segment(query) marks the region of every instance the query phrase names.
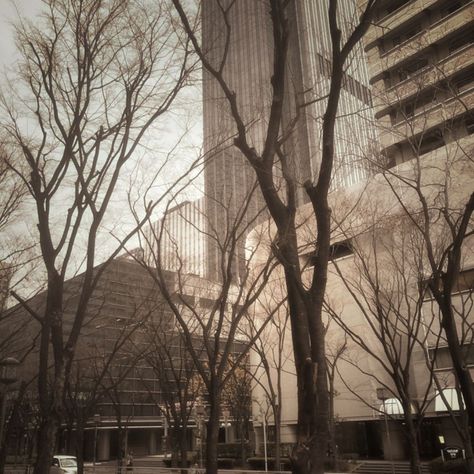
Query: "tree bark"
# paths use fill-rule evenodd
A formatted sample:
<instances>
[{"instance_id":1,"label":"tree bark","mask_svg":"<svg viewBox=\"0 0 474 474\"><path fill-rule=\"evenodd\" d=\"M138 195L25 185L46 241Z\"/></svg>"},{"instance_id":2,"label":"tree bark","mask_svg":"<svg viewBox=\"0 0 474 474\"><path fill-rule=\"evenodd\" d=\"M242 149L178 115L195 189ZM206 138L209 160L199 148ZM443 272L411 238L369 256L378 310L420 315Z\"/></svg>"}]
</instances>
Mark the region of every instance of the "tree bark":
<instances>
[{"instance_id":1,"label":"tree bark","mask_svg":"<svg viewBox=\"0 0 474 474\"><path fill-rule=\"evenodd\" d=\"M405 401L403 404L404 413L405 429L409 444L410 460L410 468L412 474L422 474L421 462L420 458L419 449L418 434L414 422L409 401Z\"/></svg>"},{"instance_id":2,"label":"tree bark","mask_svg":"<svg viewBox=\"0 0 474 474\"><path fill-rule=\"evenodd\" d=\"M474 384L469 369L465 363L458 337L455 320L452 308L451 294L445 295L437 295L433 292L438 303L442 316L441 325L445 332L446 337L455 375L464 400L465 407L468 418L467 443L471 446L471 450L474 449L473 443L474 439L473 435L474 429Z\"/></svg>"},{"instance_id":3,"label":"tree bark","mask_svg":"<svg viewBox=\"0 0 474 474\"><path fill-rule=\"evenodd\" d=\"M76 451L77 464L78 474L82 474L84 469L84 425L83 420L78 421L76 432L75 453Z\"/></svg>"},{"instance_id":4,"label":"tree bark","mask_svg":"<svg viewBox=\"0 0 474 474\"><path fill-rule=\"evenodd\" d=\"M218 453L217 453L219 429L220 403L221 402L220 397L216 390L211 389L209 394L210 398L209 412L209 416L207 424L206 441L206 474L217 474L218 470Z\"/></svg>"},{"instance_id":5,"label":"tree bark","mask_svg":"<svg viewBox=\"0 0 474 474\"><path fill-rule=\"evenodd\" d=\"M58 420L52 416L50 418L42 419L38 432L37 443L38 448L37 457L33 473L36 474L45 474L49 473L56 446L56 440L59 424Z\"/></svg>"}]
</instances>

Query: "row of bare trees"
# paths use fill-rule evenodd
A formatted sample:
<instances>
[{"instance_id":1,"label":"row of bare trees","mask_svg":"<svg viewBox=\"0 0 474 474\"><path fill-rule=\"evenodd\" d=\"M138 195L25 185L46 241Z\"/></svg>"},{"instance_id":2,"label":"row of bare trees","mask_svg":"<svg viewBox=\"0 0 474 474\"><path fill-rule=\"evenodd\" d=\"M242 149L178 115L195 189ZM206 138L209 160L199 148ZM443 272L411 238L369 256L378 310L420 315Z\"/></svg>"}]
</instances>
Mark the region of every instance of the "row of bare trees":
<instances>
[{"instance_id":1,"label":"row of bare trees","mask_svg":"<svg viewBox=\"0 0 474 474\"><path fill-rule=\"evenodd\" d=\"M412 359L415 349L447 343L468 416L468 428L460 427L466 451L472 467L472 431L474 422L474 387L462 348L472 342L469 299L460 306L452 296L460 279L467 238L472 232L473 195L464 196L453 207L449 188L440 186L435 197L426 193L425 169L419 154L413 163L412 175L390 171L383 175L389 191L399 205L399 220L388 223L374 214L374 233L360 248L353 242L355 270L331 264L334 227L346 229L345 240L355 234L367 236L367 230L351 229L340 216L332 216L329 196L334 165L335 129L347 60L368 28L380 1L368 0L354 29L343 35L337 0L328 0L328 20L331 41L331 74L323 119L321 161L315 181L300 183L292 171L290 141L304 105L296 109L291 120L284 118L284 96L306 92L302 105L322 98L309 96L307 91L293 91L288 77L288 45L295 25L289 20L292 0L268 0L274 52L271 78L269 78L270 106L262 146L257 152L250 135L239 100L225 76L228 43L218 65L209 59L199 40L199 11L181 2L47 1L39 23L22 20L16 29L20 56L16 75L2 94L2 168L16 181L2 208L12 216L23 198L33 213L40 258L44 274L45 307L37 308L15 292L17 301L36 325L35 349L38 351L37 391L40 397L36 473L48 473L60 424L67 418L82 428L103 396L114 397L119 406L118 387L135 364L136 356L154 369L156 377L175 387L158 403L170 426L187 426L196 394L201 391L208 399L206 467L209 474L216 474L219 424L226 386L240 369L253 346L269 375L268 347L259 339L267 326L273 326L283 346L287 325L291 330L298 402L297 443L291 457L295 473L322 473L329 438L334 445L333 400L331 398L338 359L352 363L345 345L330 358L326 346L327 314L339 325L350 341L371 356L388 377L379 381L401 400L412 453L411 461L414 474L420 472L416 436L421 418L412 416ZM178 268L173 279L163 267L162 228L153 233L142 232L156 210L197 173L193 164L168 183L171 170L177 163L157 158L141 186L129 193L130 219L126 223L114 201L127 196L121 191L127 174L134 176L139 156L160 145L161 129L183 89L192 84L199 64L218 83L236 129L234 144L253 171L274 231L266 258L255 267L248 266L268 244L264 241L250 249L247 262L240 263L240 285L235 285L237 247L255 223L246 220L252 192L232 220L225 239L207 234L218 242L220 264L219 283L202 288L200 280ZM95 367L87 399L79 406L71 402L83 389L75 388L93 295L109 265L137 234L151 261L140 254L132 254L136 262L152 281L173 321L174 349L159 343L166 333L154 321L144 319L150 337L142 351L145 336L139 325L118 335L107 357ZM335 273L351 296L378 344L371 345L347 321L327 297L328 268ZM304 251L312 254L312 266L302 263L296 196L304 189L313 226L313 238ZM256 300L261 300L275 267L282 268L283 296L269 306L259 325L251 325ZM417 399L417 415L425 413L433 383L441 388L442 382L436 381L435 358L425 358L430 380ZM281 380L265 383L277 428L281 417ZM115 358L140 334L140 341L126 351L134 355L120 375L106 375ZM82 273L72 314L65 313L67 281L77 273ZM221 6L222 23L230 29L233 2ZM385 246L385 226L400 226L400 234ZM164 362L185 348L182 367ZM438 308L426 316L426 293L429 291ZM456 159L472 167L472 149ZM181 460L185 460L185 438L179 438ZM287 320L275 316L284 304L287 307ZM116 243L113 247L105 237L108 225ZM244 345L235 357L235 340ZM365 201L364 212L375 207ZM451 161L441 171L447 175ZM414 196L408 205L406 193Z\"/></svg>"}]
</instances>

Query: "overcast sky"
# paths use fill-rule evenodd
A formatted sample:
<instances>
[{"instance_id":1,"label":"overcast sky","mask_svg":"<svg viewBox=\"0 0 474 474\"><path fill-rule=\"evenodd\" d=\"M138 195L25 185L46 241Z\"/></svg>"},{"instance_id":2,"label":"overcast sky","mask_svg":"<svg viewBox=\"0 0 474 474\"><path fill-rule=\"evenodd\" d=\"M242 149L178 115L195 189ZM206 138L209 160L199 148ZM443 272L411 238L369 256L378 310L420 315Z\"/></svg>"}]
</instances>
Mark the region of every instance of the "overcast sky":
<instances>
[{"instance_id":1,"label":"overcast sky","mask_svg":"<svg viewBox=\"0 0 474 474\"><path fill-rule=\"evenodd\" d=\"M151 175L168 153L173 150L173 160L168 167L157 180L154 189L156 196L150 197L155 200L161 195L169 196L165 191L173 181L197 156L202 143L201 100L200 90L198 86L181 95L175 107L157 125L154 129L153 134L143 141L144 148L138 149L137 158L130 163L131 170L136 164L144 176ZM12 23L18 18L18 14L33 19L40 13L42 6L41 0L0 0L0 85L4 88L9 86L4 80L4 74L14 62L17 56L15 47ZM128 205L126 198L126 192L134 175L125 167L121 182L109 208L109 212L104 222L104 231L103 238L110 242L109 229L117 234L117 227L126 231L133 221L127 211ZM32 210L32 215L24 214L21 221L14 224L19 233L29 234L30 227L33 234L36 230L35 224L36 218ZM187 191L180 199L196 199L202 195L202 175ZM161 216L162 206L159 206L151 220L156 220ZM176 148L176 143L186 130L186 138ZM63 214L60 209L59 216Z\"/></svg>"},{"instance_id":2,"label":"overcast sky","mask_svg":"<svg viewBox=\"0 0 474 474\"><path fill-rule=\"evenodd\" d=\"M38 14L41 8L42 4L40 0L0 0L0 30L1 34L0 47L0 61L2 70L12 62L15 58L15 49L13 31L11 24L18 16L17 11L22 15L29 17L33 17Z\"/></svg>"}]
</instances>

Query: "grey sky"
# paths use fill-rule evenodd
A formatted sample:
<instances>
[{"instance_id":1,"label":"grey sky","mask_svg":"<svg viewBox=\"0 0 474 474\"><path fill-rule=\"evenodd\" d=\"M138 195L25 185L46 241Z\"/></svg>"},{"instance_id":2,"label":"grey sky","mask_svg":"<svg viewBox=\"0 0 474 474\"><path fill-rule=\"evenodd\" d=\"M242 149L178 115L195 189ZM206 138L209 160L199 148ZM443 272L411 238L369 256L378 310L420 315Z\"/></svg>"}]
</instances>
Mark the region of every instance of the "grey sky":
<instances>
[{"instance_id":1,"label":"grey sky","mask_svg":"<svg viewBox=\"0 0 474 474\"><path fill-rule=\"evenodd\" d=\"M17 18L17 11L22 15L32 18L39 13L42 5L41 0L0 0L0 30L1 34L0 49L0 64L2 70L14 61L15 57L15 48L13 30L11 23L13 21Z\"/></svg>"}]
</instances>

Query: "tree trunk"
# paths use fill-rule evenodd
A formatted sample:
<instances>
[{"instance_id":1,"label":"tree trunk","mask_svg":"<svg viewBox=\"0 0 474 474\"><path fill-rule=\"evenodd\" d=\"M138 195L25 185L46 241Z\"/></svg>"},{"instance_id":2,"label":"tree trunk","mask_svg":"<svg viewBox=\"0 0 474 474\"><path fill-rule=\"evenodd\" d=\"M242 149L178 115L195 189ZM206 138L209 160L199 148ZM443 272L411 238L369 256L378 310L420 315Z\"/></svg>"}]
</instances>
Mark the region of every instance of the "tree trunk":
<instances>
[{"instance_id":1,"label":"tree trunk","mask_svg":"<svg viewBox=\"0 0 474 474\"><path fill-rule=\"evenodd\" d=\"M121 420L121 416L117 413L118 435L118 447L119 451L117 459L117 464L118 472L121 472L123 465L123 461L126 454L125 438L124 434L124 430L122 426Z\"/></svg>"},{"instance_id":2,"label":"tree trunk","mask_svg":"<svg viewBox=\"0 0 474 474\"><path fill-rule=\"evenodd\" d=\"M206 474L217 474L217 453L219 429L219 423L220 401L217 395L212 401L211 399L209 418L207 423L206 452Z\"/></svg>"},{"instance_id":3,"label":"tree trunk","mask_svg":"<svg viewBox=\"0 0 474 474\"><path fill-rule=\"evenodd\" d=\"M77 461L78 474L82 474L84 467L84 426L82 420L78 421L76 435L75 450Z\"/></svg>"},{"instance_id":4,"label":"tree trunk","mask_svg":"<svg viewBox=\"0 0 474 474\"><path fill-rule=\"evenodd\" d=\"M330 452L329 456L332 469L337 469L338 460L336 438L334 412L334 373L332 370L329 377L329 438Z\"/></svg>"},{"instance_id":5,"label":"tree trunk","mask_svg":"<svg viewBox=\"0 0 474 474\"><path fill-rule=\"evenodd\" d=\"M245 444L246 439L245 422L244 417L242 417L239 421L240 431L239 436L240 434L240 463L242 468L245 468L246 464L246 442Z\"/></svg>"},{"instance_id":6,"label":"tree trunk","mask_svg":"<svg viewBox=\"0 0 474 474\"><path fill-rule=\"evenodd\" d=\"M417 431L414 423L413 416L410 412L411 408L409 401L408 403L403 403L404 416L405 424L405 431L408 439L409 445L410 454L409 456L410 460L410 464L411 474L422 474L421 464L419 450L419 444L418 440Z\"/></svg>"},{"instance_id":7,"label":"tree trunk","mask_svg":"<svg viewBox=\"0 0 474 474\"><path fill-rule=\"evenodd\" d=\"M452 362L455 375L464 400L468 421L467 438L466 443L470 445L472 453L473 446L474 420L474 384L469 370L466 364L462 353L456 328L455 320L452 308L451 295L441 295L436 298L441 311L442 317L441 323L445 333ZM436 296L436 290L432 292Z\"/></svg>"},{"instance_id":8,"label":"tree trunk","mask_svg":"<svg viewBox=\"0 0 474 474\"><path fill-rule=\"evenodd\" d=\"M55 416L48 416L50 417L43 418L40 425L38 433L37 444L38 449L36 462L34 468L33 474L48 474L49 472L56 445L56 438L59 424Z\"/></svg>"},{"instance_id":9,"label":"tree trunk","mask_svg":"<svg viewBox=\"0 0 474 474\"><path fill-rule=\"evenodd\" d=\"M281 463L281 431L280 427L281 421L281 405L276 405L275 408L275 466L275 470L279 471Z\"/></svg>"},{"instance_id":10,"label":"tree trunk","mask_svg":"<svg viewBox=\"0 0 474 474\"><path fill-rule=\"evenodd\" d=\"M180 467L185 468L189 467L188 466L187 449L187 434L186 427L185 423L183 423L180 428L178 433L177 434L179 437L180 463Z\"/></svg>"}]
</instances>

